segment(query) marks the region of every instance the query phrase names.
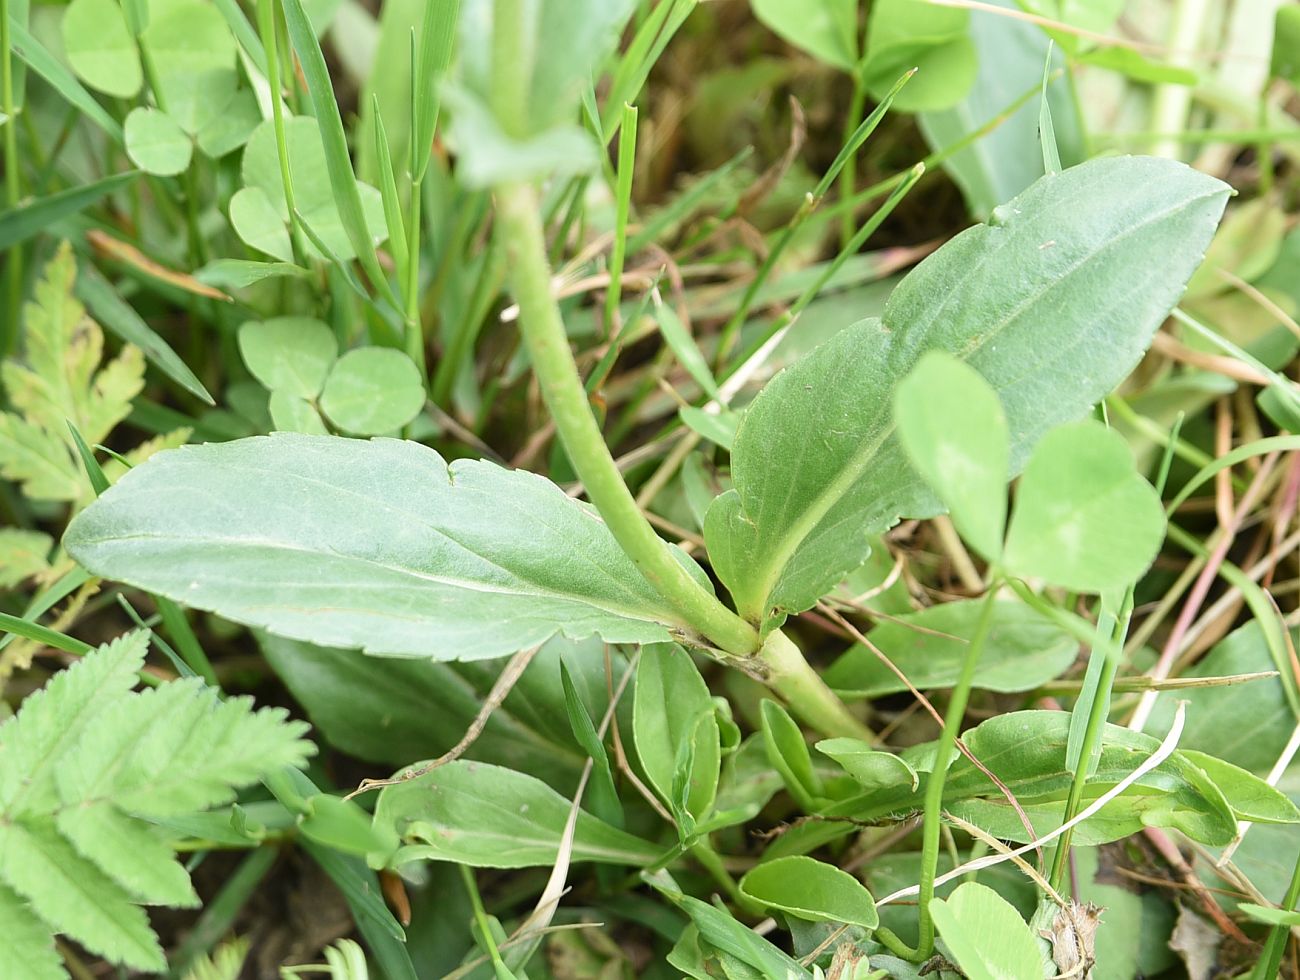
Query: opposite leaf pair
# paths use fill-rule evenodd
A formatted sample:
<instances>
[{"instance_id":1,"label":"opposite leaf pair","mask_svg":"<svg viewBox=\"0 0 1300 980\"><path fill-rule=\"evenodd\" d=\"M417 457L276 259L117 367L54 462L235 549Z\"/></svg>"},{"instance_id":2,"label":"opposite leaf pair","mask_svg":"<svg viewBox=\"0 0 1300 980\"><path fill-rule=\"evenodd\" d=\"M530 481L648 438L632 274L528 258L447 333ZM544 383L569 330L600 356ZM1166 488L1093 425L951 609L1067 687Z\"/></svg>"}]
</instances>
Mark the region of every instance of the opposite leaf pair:
<instances>
[{"instance_id":1,"label":"opposite leaf pair","mask_svg":"<svg viewBox=\"0 0 1300 980\"><path fill-rule=\"evenodd\" d=\"M1072 590L1096 592L1134 582L1152 562L1163 538L1165 518L1158 494L1138 473L1124 439L1092 419L1063 425L1048 432L1036 446L1021 476L1014 512L1008 528L1006 486L1010 473L1010 434L998 395L975 369L943 351L926 354L897 390L895 410L900 439L914 466L948 509L961 536L989 562L1011 576L1035 578Z\"/></svg>"}]
</instances>

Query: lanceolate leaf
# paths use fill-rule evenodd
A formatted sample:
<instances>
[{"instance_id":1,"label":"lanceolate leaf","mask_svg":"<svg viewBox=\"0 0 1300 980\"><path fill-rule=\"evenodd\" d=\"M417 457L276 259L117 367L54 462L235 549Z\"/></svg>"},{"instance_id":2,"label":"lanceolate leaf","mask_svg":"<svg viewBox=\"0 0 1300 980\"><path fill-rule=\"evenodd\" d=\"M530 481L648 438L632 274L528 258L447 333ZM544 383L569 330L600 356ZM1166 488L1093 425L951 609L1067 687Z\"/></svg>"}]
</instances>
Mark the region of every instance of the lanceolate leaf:
<instances>
[{"instance_id":1,"label":"lanceolate leaf","mask_svg":"<svg viewBox=\"0 0 1300 980\"><path fill-rule=\"evenodd\" d=\"M1229 767L1216 771L1222 783L1206 774L1199 761L1178 751L1075 830L1079 843L1102 843L1132 834L1146 826L1171 827L1204 844L1225 844L1236 834L1236 822L1254 812L1276 822L1300 822L1300 813L1277 791L1249 773ZM971 751L1014 794L1039 834L1059 827L1062 802L1074 775L1065 764L1069 719L1065 712L1019 711L995 717L964 733L963 740ZM1026 841L1024 826L999 789L967 759L961 757L950 767L944 791L944 808L1005 839ZM920 809L932 766L933 742L906 750L902 757L921 774L920 787L913 793L905 784L873 790L836 805L825 813L865 820L899 817ZM1159 746L1159 739L1107 724L1097 770L1086 794L1090 800L1128 776Z\"/></svg>"},{"instance_id":2,"label":"lanceolate leaf","mask_svg":"<svg viewBox=\"0 0 1300 980\"><path fill-rule=\"evenodd\" d=\"M880 923L872 895L854 876L836 867L805 856L788 856L761 863L745 875L740 884L741 892L770 908L778 909L798 918L813 921L852 924L871 930Z\"/></svg>"},{"instance_id":3,"label":"lanceolate leaf","mask_svg":"<svg viewBox=\"0 0 1300 980\"><path fill-rule=\"evenodd\" d=\"M552 865L558 853L572 803L537 778L498 766L457 760L437 768L424 775L383 790L373 823L384 832L395 831L405 844L387 859L394 866L425 858L455 862L477 867L513 868ZM584 811L579 813L573 841L573 860L635 865L651 864L659 855L658 847L611 826Z\"/></svg>"},{"instance_id":4,"label":"lanceolate leaf","mask_svg":"<svg viewBox=\"0 0 1300 980\"><path fill-rule=\"evenodd\" d=\"M645 648L638 665L634 705L634 740L638 756L651 784L665 801L672 802L675 771L685 742L694 739L694 745L687 808L694 817L703 818L713 804L717 789L720 760L719 731L713 718L714 706L708 688L688 654L677 645L665 645Z\"/></svg>"},{"instance_id":5,"label":"lanceolate leaf","mask_svg":"<svg viewBox=\"0 0 1300 980\"><path fill-rule=\"evenodd\" d=\"M414 443L383 439L366 442L331 437L283 434L165 452L137 467L75 520L64 538L71 555L95 572L283 636L391 656L426 656L444 660L497 658L540 643L559 632L578 639L596 632L609 642L644 643L666 640L681 623L641 577L597 516L544 479L479 461L458 460L449 466L437 453Z\"/></svg>"},{"instance_id":6,"label":"lanceolate leaf","mask_svg":"<svg viewBox=\"0 0 1300 980\"><path fill-rule=\"evenodd\" d=\"M987 379L1000 396L1011 437L1011 472L1019 471L1035 441L1052 426L1079 416L1123 379L1141 355L1204 253L1229 193L1227 185L1175 162L1133 156L1097 160L1041 179L1019 197L995 211L992 221L957 236L908 275L891 296L881 320L866 320L846 329L772 381L751 405L738 430L732 459L735 488L713 503L704 529L714 567L749 619L770 626L810 606L866 557L868 536L903 518L939 513L940 504L908 464L895 437L891 408L893 388L928 349L943 349L966 361Z\"/></svg>"}]
</instances>

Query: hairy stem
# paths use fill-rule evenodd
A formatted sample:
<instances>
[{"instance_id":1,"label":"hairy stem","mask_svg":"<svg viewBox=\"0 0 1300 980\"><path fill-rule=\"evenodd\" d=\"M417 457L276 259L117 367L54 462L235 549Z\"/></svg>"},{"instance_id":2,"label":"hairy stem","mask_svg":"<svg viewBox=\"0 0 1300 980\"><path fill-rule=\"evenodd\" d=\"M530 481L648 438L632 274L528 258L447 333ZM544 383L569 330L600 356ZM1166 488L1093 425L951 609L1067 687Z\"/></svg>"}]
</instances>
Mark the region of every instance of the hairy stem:
<instances>
[{"instance_id":1,"label":"hairy stem","mask_svg":"<svg viewBox=\"0 0 1300 980\"><path fill-rule=\"evenodd\" d=\"M748 657L759 649L757 632L696 581L645 519L620 474L592 413L551 286L551 278L535 188L525 183L508 183L497 188L497 215L508 256L512 290L520 308L520 328L545 400L563 444L590 497L622 548L649 582L675 607L692 627L729 654Z\"/></svg>"},{"instance_id":2,"label":"hairy stem","mask_svg":"<svg viewBox=\"0 0 1300 980\"><path fill-rule=\"evenodd\" d=\"M625 483L594 416L572 352L553 288L537 189L528 182L504 182L495 188L497 232L506 250L511 288L519 307L520 330L545 401L563 445L590 498L621 547L641 573L689 625L721 651L739 658L757 658L767 670L769 684L807 724L829 735L872 736L819 677L790 640L778 632L763 642L755 629L696 580L647 520ZM494 72L493 109L507 132L518 133L525 129L529 75L526 11L522 0L494 0Z\"/></svg>"}]
</instances>

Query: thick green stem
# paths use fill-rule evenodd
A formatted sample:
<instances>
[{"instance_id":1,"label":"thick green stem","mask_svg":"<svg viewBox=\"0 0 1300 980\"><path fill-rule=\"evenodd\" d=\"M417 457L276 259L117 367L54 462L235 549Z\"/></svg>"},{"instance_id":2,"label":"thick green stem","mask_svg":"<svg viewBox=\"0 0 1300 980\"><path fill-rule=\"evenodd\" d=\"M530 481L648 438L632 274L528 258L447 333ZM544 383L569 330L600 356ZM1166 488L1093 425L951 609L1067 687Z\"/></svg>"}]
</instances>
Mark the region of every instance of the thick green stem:
<instances>
[{"instance_id":1,"label":"thick green stem","mask_svg":"<svg viewBox=\"0 0 1300 980\"><path fill-rule=\"evenodd\" d=\"M852 737L874 742L875 734L853 714L804 658L797 646L780 630L769 633L758 656L767 671L767 682L782 698L795 714L814 729L830 737Z\"/></svg>"},{"instance_id":2,"label":"thick green stem","mask_svg":"<svg viewBox=\"0 0 1300 980\"><path fill-rule=\"evenodd\" d=\"M533 6L524 0L493 0L492 72L491 107L498 121L509 135L520 135L526 126L529 102L529 85L533 68L533 60L529 42L534 26L526 22Z\"/></svg>"},{"instance_id":3,"label":"thick green stem","mask_svg":"<svg viewBox=\"0 0 1300 980\"><path fill-rule=\"evenodd\" d=\"M521 333L543 396L571 463L613 536L647 581L667 600L686 623L722 651L736 658L757 658L768 673L768 683L804 721L828 735L872 736L824 683L789 639L778 633L763 643L754 627L699 583L647 521L624 481L593 414L553 292L539 199L535 187L525 182L505 182L495 188L497 232L505 246L511 286L518 305ZM524 0L494 0L493 75L492 109L505 130L516 135L526 128L531 56Z\"/></svg>"},{"instance_id":4,"label":"thick green stem","mask_svg":"<svg viewBox=\"0 0 1300 980\"><path fill-rule=\"evenodd\" d=\"M909 958L919 962L929 958L934 948L935 930L929 907L935 893L935 879L940 846L942 819L942 802L948 767L954 755L958 730L964 717L975 673L984 643L990 630L998 585L995 580L990 586L984 598L958 681L952 692L942 733L936 748L932 771L927 784L925 797L921 873L918 903L920 937L917 948Z\"/></svg>"},{"instance_id":5,"label":"thick green stem","mask_svg":"<svg viewBox=\"0 0 1300 980\"><path fill-rule=\"evenodd\" d=\"M535 373L562 442L580 479L617 541L648 581L672 604L693 628L726 652L740 657L755 653L760 645L756 631L696 581L646 520L624 482L593 415L552 290L536 191L529 183L511 183L497 187L497 215L509 260L510 282L520 309L520 327Z\"/></svg>"}]
</instances>

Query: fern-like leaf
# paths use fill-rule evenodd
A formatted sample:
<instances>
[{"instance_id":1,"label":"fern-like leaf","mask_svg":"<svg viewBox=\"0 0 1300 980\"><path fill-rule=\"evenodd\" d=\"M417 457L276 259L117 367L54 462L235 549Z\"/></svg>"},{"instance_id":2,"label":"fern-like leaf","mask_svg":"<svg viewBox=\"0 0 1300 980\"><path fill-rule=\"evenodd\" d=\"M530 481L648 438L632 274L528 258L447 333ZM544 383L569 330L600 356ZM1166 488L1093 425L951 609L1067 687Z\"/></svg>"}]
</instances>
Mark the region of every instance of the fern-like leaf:
<instances>
[{"instance_id":1,"label":"fern-like leaf","mask_svg":"<svg viewBox=\"0 0 1300 980\"><path fill-rule=\"evenodd\" d=\"M45 533L15 528L0 529L0 590L13 588L28 579L47 572L50 567L48 557L53 547L53 540Z\"/></svg>"},{"instance_id":2,"label":"fern-like leaf","mask_svg":"<svg viewBox=\"0 0 1300 980\"><path fill-rule=\"evenodd\" d=\"M45 269L44 277L35 285L33 301L24 306L24 364L8 359L0 370L0 375L15 412L0 412L0 475L20 483L27 497L43 500L85 501L90 491L66 423L71 421L90 445L103 442L115 426L129 413L132 399L141 391L144 379L144 357L138 348L126 344L116 358L101 366L104 345L102 329L71 294L76 276L76 260L65 242Z\"/></svg>"},{"instance_id":3,"label":"fern-like leaf","mask_svg":"<svg viewBox=\"0 0 1300 980\"><path fill-rule=\"evenodd\" d=\"M25 977L66 977L53 946L52 935L62 932L111 962L157 972L167 965L141 904L197 905L187 871L175 860L171 834L152 821L156 818L189 816L233 799L237 789L283 767L302 765L313 750L301 722L289 721L281 709L254 710L250 698L223 699L196 679L176 681L142 693L133 690L148 647L146 634L135 633L96 649L24 701L16 717L0 726L0 935L5 936L5 956L26 965Z\"/></svg>"},{"instance_id":4,"label":"fern-like leaf","mask_svg":"<svg viewBox=\"0 0 1300 980\"><path fill-rule=\"evenodd\" d=\"M55 946L53 933L20 896L5 886L0 885L0 921L3 925L8 961L16 975L33 980L56 980L66 975Z\"/></svg>"},{"instance_id":5,"label":"fern-like leaf","mask_svg":"<svg viewBox=\"0 0 1300 980\"><path fill-rule=\"evenodd\" d=\"M184 976L184 980L238 980L248 955L249 945L246 939L235 939L222 944L211 953L200 957L191 965Z\"/></svg>"}]
</instances>

